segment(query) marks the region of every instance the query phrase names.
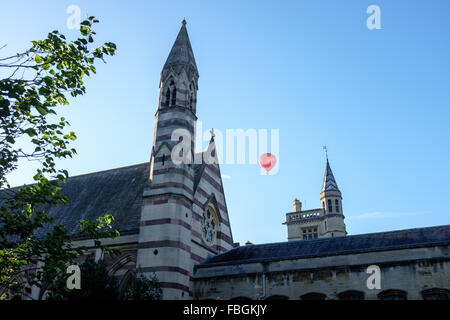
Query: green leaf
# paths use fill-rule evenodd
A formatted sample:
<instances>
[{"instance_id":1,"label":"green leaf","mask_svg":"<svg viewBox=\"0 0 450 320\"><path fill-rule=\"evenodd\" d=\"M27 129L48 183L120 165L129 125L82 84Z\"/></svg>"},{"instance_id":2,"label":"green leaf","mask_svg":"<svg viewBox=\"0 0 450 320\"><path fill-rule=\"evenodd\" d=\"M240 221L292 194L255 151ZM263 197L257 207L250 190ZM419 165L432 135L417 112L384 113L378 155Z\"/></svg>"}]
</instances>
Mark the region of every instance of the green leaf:
<instances>
[{"instance_id":1,"label":"green leaf","mask_svg":"<svg viewBox=\"0 0 450 320\"><path fill-rule=\"evenodd\" d=\"M82 26L80 29L82 35L86 36L89 35L90 31L88 27Z\"/></svg>"},{"instance_id":2,"label":"green leaf","mask_svg":"<svg viewBox=\"0 0 450 320\"><path fill-rule=\"evenodd\" d=\"M35 130L36 129L30 128L27 129L23 131L26 133L31 137L36 136L37 134Z\"/></svg>"},{"instance_id":3,"label":"green leaf","mask_svg":"<svg viewBox=\"0 0 450 320\"><path fill-rule=\"evenodd\" d=\"M44 107L38 106L36 106L37 111L42 115L45 115L49 113L48 109Z\"/></svg>"},{"instance_id":4,"label":"green leaf","mask_svg":"<svg viewBox=\"0 0 450 320\"><path fill-rule=\"evenodd\" d=\"M36 63L40 64L44 62L43 58L38 54L37 55L36 53L35 58Z\"/></svg>"},{"instance_id":5,"label":"green leaf","mask_svg":"<svg viewBox=\"0 0 450 320\"><path fill-rule=\"evenodd\" d=\"M9 116L11 114L9 108L8 108L10 104L9 100L3 99L5 100L0 100L0 116L5 117Z\"/></svg>"},{"instance_id":6,"label":"green leaf","mask_svg":"<svg viewBox=\"0 0 450 320\"><path fill-rule=\"evenodd\" d=\"M10 104L9 100L5 99L1 99L0 102L0 107L8 107Z\"/></svg>"}]
</instances>

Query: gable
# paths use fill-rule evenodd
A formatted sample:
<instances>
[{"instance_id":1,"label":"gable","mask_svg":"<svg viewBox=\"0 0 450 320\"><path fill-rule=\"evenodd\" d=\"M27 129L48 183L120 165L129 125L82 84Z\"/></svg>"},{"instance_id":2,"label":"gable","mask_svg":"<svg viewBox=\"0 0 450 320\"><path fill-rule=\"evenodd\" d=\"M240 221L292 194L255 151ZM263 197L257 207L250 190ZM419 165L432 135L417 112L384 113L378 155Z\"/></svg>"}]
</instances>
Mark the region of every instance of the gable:
<instances>
[{"instance_id":1,"label":"gable","mask_svg":"<svg viewBox=\"0 0 450 320\"><path fill-rule=\"evenodd\" d=\"M195 165L194 170L195 175L194 184L194 212L197 211L200 215L207 204L211 202L216 207L219 214L219 220L221 224L221 231L219 237L221 248L217 248L221 251L230 249L233 245L233 241L224 191L219 166L218 164L208 164L204 163L200 165Z\"/></svg>"}]
</instances>

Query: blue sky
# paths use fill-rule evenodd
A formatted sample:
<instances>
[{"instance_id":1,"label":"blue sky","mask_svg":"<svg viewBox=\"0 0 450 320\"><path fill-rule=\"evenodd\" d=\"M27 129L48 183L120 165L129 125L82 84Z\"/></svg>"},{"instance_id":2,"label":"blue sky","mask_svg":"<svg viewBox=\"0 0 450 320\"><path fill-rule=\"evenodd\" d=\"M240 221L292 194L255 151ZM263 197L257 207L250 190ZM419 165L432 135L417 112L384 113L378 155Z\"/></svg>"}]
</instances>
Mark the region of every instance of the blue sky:
<instances>
[{"instance_id":1,"label":"blue sky","mask_svg":"<svg viewBox=\"0 0 450 320\"><path fill-rule=\"evenodd\" d=\"M205 129L280 129L280 171L274 176L260 175L258 165L222 165L221 172L231 178L223 180L234 239L242 243L249 240L255 243L286 241L287 234L284 225L285 213L292 211L292 200L298 196L305 209L317 208L325 166L324 145L328 146L330 163L343 196L343 205L348 234L353 234L448 224L450 220L446 205L450 189L449 155L450 81L449 37L450 29L450 1L174 1L17 1L3 2L0 16L1 44L9 45L0 52L0 57L28 48L31 40L44 38L49 31L56 29L73 38L78 32L66 28L67 6L74 4L79 6L83 14L95 15L102 21L97 27L97 41L114 41L118 47L117 55L98 67L98 74L87 80L87 94L72 101L64 111L78 137L75 146L79 154L75 159L61 163L74 175L145 162L149 160L152 142L160 72L181 25L181 20L185 18L200 75L197 113ZM368 30L366 8L374 3L381 8L381 30ZM31 182L32 165L24 162L20 169L9 177L13 185Z\"/></svg>"}]
</instances>

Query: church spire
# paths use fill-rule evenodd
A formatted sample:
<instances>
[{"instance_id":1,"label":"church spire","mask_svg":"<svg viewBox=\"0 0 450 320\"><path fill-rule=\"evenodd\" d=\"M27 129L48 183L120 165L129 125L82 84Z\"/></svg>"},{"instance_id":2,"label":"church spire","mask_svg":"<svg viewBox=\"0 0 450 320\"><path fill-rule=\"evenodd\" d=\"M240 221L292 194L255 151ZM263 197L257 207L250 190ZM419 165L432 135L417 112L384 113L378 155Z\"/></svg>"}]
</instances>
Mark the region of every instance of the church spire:
<instances>
[{"instance_id":1,"label":"church spire","mask_svg":"<svg viewBox=\"0 0 450 320\"><path fill-rule=\"evenodd\" d=\"M335 191L339 191L337 184L332 171L327 157L326 163L326 167L324 177L322 192L334 190Z\"/></svg>"},{"instance_id":2,"label":"church spire","mask_svg":"<svg viewBox=\"0 0 450 320\"><path fill-rule=\"evenodd\" d=\"M174 107L179 107L186 108L196 114L198 83L199 76L193 52L186 27L186 21L183 20L181 28L165 63L161 73L160 90L159 109Z\"/></svg>"},{"instance_id":3,"label":"church spire","mask_svg":"<svg viewBox=\"0 0 450 320\"><path fill-rule=\"evenodd\" d=\"M171 68L177 73L179 73L181 68L186 68L191 77L197 75L198 78L198 72L193 52L187 31L186 24L186 20L182 20L182 26L174 43L167 59L164 65L162 72L163 76L166 71L170 71Z\"/></svg>"}]
</instances>

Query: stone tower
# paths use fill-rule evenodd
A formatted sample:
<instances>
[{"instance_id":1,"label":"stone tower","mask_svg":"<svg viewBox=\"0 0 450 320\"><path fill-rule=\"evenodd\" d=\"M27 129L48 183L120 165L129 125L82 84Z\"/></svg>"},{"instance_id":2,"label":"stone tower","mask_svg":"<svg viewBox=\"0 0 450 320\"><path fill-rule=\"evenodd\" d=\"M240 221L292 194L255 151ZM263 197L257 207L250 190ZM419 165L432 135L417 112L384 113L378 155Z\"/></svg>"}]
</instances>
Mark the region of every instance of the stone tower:
<instances>
[{"instance_id":1,"label":"stone tower","mask_svg":"<svg viewBox=\"0 0 450 320\"><path fill-rule=\"evenodd\" d=\"M186 27L185 20L161 72L159 105L155 117L155 124L153 146L150 163L150 178L144 190L144 198L141 219L137 264L143 273L149 275L156 273L163 289L163 299L179 299L188 298L190 290L191 257L190 252L194 178L194 171L192 163L195 137L194 132L196 120L196 100L198 72ZM191 150L181 150L177 155L184 153L186 161L175 165L171 155L174 148L179 142L177 131L189 133L190 137ZM179 139L187 139L188 135L184 135ZM173 133L177 140L172 140Z\"/></svg>"},{"instance_id":2,"label":"stone tower","mask_svg":"<svg viewBox=\"0 0 450 320\"><path fill-rule=\"evenodd\" d=\"M320 194L320 198L326 219L326 225L324 229L323 237L342 236L346 235L346 229L344 219L342 204L342 196L335 179L329 163L328 158L327 158L323 184L322 190Z\"/></svg>"},{"instance_id":3,"label":"stone tower","mask_svg":"<svg viewBox=\"0 0 450 320\"><path fill-rule=\"evenodd\" d=\"M322 190L320 194L320 199L322 204L321 208L306 210L302 210L302 203L296 198L293 202L294 211L286 214L286 220L283 224L287 225L288 237L288 241L301 240L310 240L320 238L342 236L347 235L346 230L342 206L342 196L338 187L327 158L326 166Z\"/></svg>"},{"instance_id":4,"label":"stone tower","mask_svg":"<svg viewBox=\"0 0 450 320\"><path fill-rule=\"evenodd\" d=\"M198 81L199 76L193 52L186 28L186 21L183 19L182 26L161 72L159 104L155 116L155 126L149 178L144 188L138 244L137 263L138 270L148 277L156 274L163 290L163 299L192 299L192 281L194 266L208 257L233 248L233 242L219 165L216 161L210 161L216 154L213 136L206 152L195 153L195 135Z\"/></svg>"}]
</instances>

